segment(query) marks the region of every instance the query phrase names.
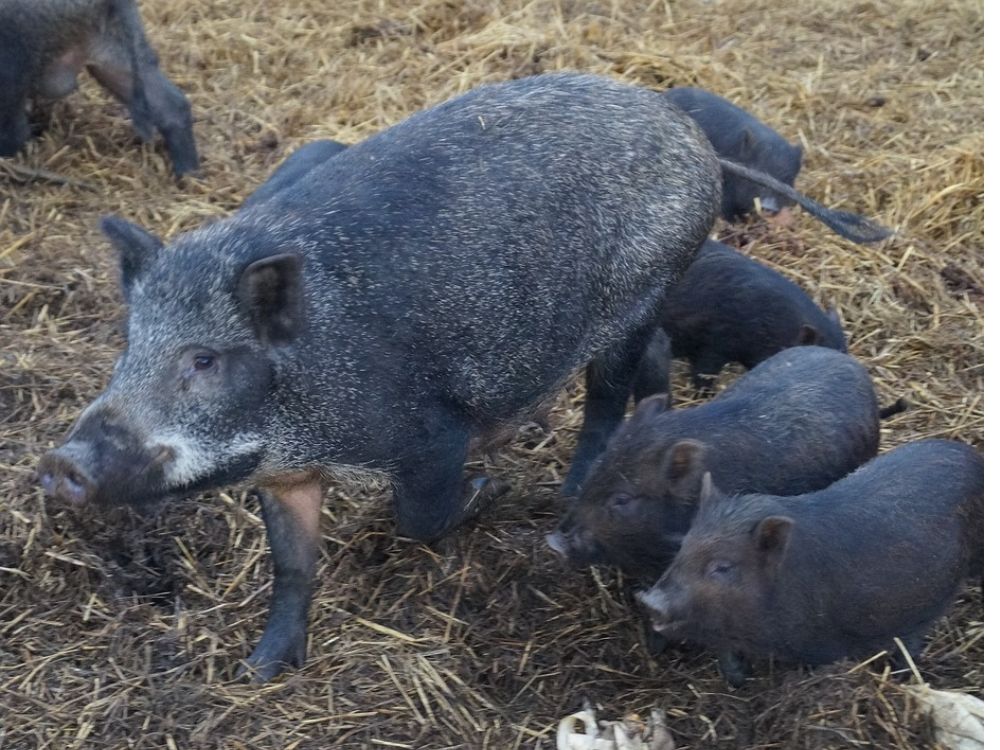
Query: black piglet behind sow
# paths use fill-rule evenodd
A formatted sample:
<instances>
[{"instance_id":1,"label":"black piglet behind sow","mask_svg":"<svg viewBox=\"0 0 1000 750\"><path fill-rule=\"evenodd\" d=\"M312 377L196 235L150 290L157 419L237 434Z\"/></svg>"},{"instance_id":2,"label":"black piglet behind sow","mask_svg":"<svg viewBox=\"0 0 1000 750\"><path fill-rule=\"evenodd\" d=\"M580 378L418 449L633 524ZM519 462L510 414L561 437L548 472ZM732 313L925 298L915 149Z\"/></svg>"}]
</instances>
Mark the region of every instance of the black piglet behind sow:
<instances>
[{"instance_id":1,"label":"black piglet behind sow","mask_svg":"<svg viewBox=\"0 0 1000 750\"><path fill-rule=\"evenodd\" d=\"M662 326L670 338L673 357L691 361L693 383L701 390L707 389L725 364L737 361L749 370L783 349L798 345L818 345L846 352L847 346L839 317L833 309L823 312L800 287L786 277L723 243L708 240L701 247L694 261L680 281L666 293L662 315Z\"/></svg>"}]
</instances>

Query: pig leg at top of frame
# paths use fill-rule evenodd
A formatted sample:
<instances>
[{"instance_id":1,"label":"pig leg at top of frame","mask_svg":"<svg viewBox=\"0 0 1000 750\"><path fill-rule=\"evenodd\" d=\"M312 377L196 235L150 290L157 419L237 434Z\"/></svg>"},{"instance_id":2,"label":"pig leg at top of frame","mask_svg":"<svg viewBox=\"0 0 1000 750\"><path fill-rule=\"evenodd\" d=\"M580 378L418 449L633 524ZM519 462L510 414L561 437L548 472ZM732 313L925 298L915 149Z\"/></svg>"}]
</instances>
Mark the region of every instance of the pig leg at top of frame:
<instances>
[{"instance_id":1,"label":"pig leg at top of frame","mask_svg":"<svg viewBox=\"0 0 1000 750\"><path fill-rule=\"evenodd\" d=\"M175 174L179 176L197 170L199 163L194 137L190 104L185 96L159 69L157 56L146 39L135 2L117 2L115 9L115 15L109 23L105 34L91 45L88 69L100 84L128 107L136 131L144 142L152 139L154 126L163 135Z\"/></svg>"}]
</instances>

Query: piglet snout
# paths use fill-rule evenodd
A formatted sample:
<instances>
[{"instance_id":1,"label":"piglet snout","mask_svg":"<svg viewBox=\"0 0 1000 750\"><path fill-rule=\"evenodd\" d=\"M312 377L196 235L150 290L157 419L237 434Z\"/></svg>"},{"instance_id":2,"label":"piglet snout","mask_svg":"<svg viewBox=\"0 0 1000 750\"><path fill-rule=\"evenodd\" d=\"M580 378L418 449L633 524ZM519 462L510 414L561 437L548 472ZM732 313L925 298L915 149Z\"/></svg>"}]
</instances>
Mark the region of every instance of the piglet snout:
<instances>
[{"instance_id":1,"label":"piglet snout","mask_svg":"<svg viewBox=\"0 0 1000 750\"><path fill-rule=\"evenodd\" d=\"M558 554L561 558L566 559L569 553L569 544L565 535L559 531L554 531L545 536L548 547Z\"/></svg>"}]
</instances>

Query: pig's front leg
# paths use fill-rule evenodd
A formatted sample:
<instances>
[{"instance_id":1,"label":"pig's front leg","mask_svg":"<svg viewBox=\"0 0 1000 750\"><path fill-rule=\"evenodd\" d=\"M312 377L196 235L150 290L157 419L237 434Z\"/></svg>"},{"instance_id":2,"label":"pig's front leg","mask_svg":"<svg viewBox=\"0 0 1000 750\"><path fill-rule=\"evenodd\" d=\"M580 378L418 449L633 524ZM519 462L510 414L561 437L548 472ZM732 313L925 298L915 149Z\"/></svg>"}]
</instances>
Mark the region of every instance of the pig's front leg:
<instances>
[{"instance_id":1,"label":"pig's front leg","mask_svg":"<svg viewBox=\"0 0 1000 750\"><path fill-rule=\"evenodd\" d=\"M750 665L746 658L737 652L729 651L722 651L717 654L718 664L721 673L731 687L738 688L744 685L751 670Z\"/></svg>"},{"instance_id":2,"label":"pig's front leg","mask_svg":"<svg viewBox=\"0 0 1000 750\"><path fill-rule=\"evenodd\" d=\"M274 580L268 620L261 640L246 662L245 673L250 673L256 681L268 681L289 667L300 667L305 661L308 613L311 600L316 557L319 540L319 526L323 495L320 483L314 481L260 492L260 498L274 569Z\"/></svg>"}]
</instances>

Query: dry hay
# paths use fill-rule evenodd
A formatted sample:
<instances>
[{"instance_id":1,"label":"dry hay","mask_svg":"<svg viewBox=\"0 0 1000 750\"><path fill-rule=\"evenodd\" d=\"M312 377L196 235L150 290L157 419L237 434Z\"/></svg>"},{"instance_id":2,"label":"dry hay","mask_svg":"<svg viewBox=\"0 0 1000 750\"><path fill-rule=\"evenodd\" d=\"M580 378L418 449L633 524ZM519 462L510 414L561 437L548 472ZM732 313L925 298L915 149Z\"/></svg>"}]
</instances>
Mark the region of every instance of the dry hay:
<instances>
[{"instance_id":1,"label":"dry hay","mask_svg":"<svg viewBox=\"0 0 1000 750\"><path fill-rule=\"evenodd\" d=\"M928 728L880 661L807 670L775 665L737 691L726 689L709 657L693 649L646 656L628 584L612 571L567 572L542 546L561 509L557 490L579 425L579 389L560 398L550 435L525 430L491 465L515 490L478 522L432 549L395 539L386 498L335 487L324 517L324 544L307 667L263 688L233 682L232 669L261 633L271 579L262 526L254 499L222 493L177 503L154 518L96 516L45 503L32 478L35 461L103 385L120 344L121 308L110 251L94 230L98 214L114 210L168 236L230 211L293 147L319 136L354 142L418 109L481 83L561 68L606 73L641 85L698 84L734 99L807 148L801 188L831 205L859 210L901 229L898 239L877 247L854 247L803 216L790 229L757 224L722 234L787 273L841 313L852 336L851 350L870 367L885 402L904 394L915 406L883 427L886 447L933 434L983 445L983 20L978 2L788 0L492 3L427 0L246 2L179 0L144 4L146 24L170 75L191 95L204 162L204 180L175 186L161 150L137 145L122 111L91 83L54 107L48 131L15 164L49 172L37 178L0 166L0 748L100 748L551 747L554 723L588 696L612 716L663 706L680 748L932 748ZM932 686L983 693L983 591L970 586L931 639L921 670ZM675 389L682 405L692 395L680 381Z\"/></svg>"}]
</instances>

